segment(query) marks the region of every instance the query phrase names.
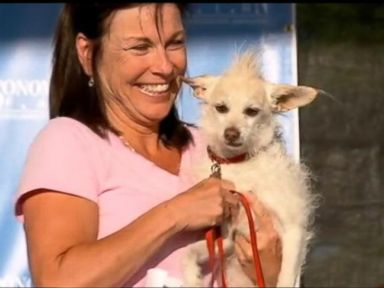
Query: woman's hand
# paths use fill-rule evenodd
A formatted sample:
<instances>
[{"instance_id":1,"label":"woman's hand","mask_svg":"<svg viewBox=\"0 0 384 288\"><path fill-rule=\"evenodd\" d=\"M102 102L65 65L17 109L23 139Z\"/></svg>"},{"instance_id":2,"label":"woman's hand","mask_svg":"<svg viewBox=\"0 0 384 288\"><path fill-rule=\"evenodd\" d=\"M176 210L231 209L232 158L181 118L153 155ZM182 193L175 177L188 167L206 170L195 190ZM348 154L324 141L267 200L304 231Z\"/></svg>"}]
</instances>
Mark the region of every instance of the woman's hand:
<instances>
[{"instance_id":1,"label":"woman's hand","mask_svg":"<svg viewBox=\"0 0 384 288\"><path fill-rule=\"evenodd\" d=\"M280 271L282 258L282 248L281 241L276 231L273 226L271 213L267 211L265 207L256 199L252 199L252 205L251 205L258 220L258 227L256 228L258 251L262 267L266 287L275 287L277 283L278 277ZM252 248L249 239L238 233L235 236L235 252L241 265L243 270L254 283L258 283L257 282L253 260Z\"/></svg>"},{"instance_id":2,"label":"woman's hand","mask_svg":"<svg viewBox=\"0 0 384 288\"><path fill-rule=\"evenodd\" d=\"M197 230L218 225L225 219L231 219L233 215L236 215L239 207L239 201L237 197L229 191L235 189L234 184L229 181L212 177L203 180L188 190L176 196L168 201L167 205L171 213L171 217L175 217L178 228L178 230Z\"/></svg>"}]
</instances>

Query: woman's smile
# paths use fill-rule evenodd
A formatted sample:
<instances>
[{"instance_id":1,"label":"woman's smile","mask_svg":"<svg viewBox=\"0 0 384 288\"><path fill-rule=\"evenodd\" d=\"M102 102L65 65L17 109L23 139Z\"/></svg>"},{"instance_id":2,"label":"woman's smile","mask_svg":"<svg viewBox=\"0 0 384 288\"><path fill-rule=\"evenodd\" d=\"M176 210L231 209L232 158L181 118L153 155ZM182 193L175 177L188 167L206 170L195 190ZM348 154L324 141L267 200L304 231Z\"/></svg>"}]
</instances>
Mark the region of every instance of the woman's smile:
<instances>
[{"instance_id":1,"label":"woman's smile","mask_svg":"<svg viewBox=\"0 0 384 288\"><path fill-rule=\"evenodd\" d=\"M170 89L171 85L169 83L165 83L163 84L139 84L137 85L140 91L145 94L152 97L161 97L168 96Z\"/></svg>"}]
</instances>

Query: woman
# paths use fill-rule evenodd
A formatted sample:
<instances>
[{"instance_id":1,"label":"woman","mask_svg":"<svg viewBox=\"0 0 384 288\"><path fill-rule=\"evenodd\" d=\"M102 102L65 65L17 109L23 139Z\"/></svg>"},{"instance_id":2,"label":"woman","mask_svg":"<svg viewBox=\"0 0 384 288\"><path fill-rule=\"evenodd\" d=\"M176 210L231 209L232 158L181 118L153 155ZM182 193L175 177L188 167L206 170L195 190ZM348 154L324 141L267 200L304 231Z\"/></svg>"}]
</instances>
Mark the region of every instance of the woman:
<instances>
[{"instance_id":1,"label":"woman","mask_svg":"<svg viewBox=\"0 0 384 288\"><path fill-rule=\"evenodd\" d=\"M185 32L182 23L182 5L173 3L153 4L148 3L124 4L93 3L89 4L66 4L60 18L56 34L53 67L50 90L50 111L52 119L39 134L31 147L21 181L16 213L24 218L30 268L34 284L38 286L144 286L146 270L155 267L166 270L172 277L182 278L180 262L185 246L202 237L205 229L220 224L223 219L230 216L227 211L237 210L238 200L228 191L234 188L230 181L208 178L192 186L188 176L190 161L203 146L197 129L184 124L178 119L174 102L181 85L180 76L185 73L186 63ZM261 217L259 248L268 285L274 285L280 266L281 257L278 239L264 207L254 212ZM252 277L251 251L248 240L238 236L236 250L245 271Z\"/></svg>"}]
</instances>

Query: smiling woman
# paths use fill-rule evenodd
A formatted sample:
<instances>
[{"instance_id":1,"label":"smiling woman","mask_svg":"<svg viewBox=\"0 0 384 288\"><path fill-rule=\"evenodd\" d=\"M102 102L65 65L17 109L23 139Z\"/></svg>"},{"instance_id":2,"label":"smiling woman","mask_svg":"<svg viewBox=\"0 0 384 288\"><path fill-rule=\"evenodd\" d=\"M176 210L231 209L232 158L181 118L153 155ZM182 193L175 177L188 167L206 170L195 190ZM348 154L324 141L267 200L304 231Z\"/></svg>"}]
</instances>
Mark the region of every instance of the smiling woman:
<instances>
[{"instance_id":1,"label":"smiling woman","mask_svg":"<svg viewBox=\"0 0 384 288\"><path fill-rule=\"evenodd\" d=\"M52 75L50 86L50 121L39 134L31 146L21 179L16 205L16 213L24 223L28 248L29 264L34 286L103 286L107 287L126 286L145 286L146 272L152 268L163 269L173 279L183 280L181 260L187 245L202 238L205 229L221 223L226 206L236 204L238 200L229 191L235 187L228 181L209 177L196 184L190 174L191 163L205 148L204 140L197 129L179 120L174 102L179 91L186 66L185 34L182 19L183 5L173 3L147 4L70 3L65 5L60 17L56 33ZM266 244L267 258L280 259L278 253L270 253ZM243 244L244 252L249 248L249 244Z\"/></svg>"},{"instance_id":2,"label":"smiling woman","mask_svg":"<svg viewBox=\"0 0 384 288\"><path fill-rule=\"evenodd\" d=\"M164 4L157 9L166 17L155 18L155 6L140 6L135 9L126 9L116 12L110 24L110 33L103 38L104 53L102 55L99 65L100 76L102 84L102 91L106 101L108 113L124 113L114 116L124 121L129 120L134 126L137 121L152 126L154 122L161 120L169 113L180 87L180 81L177 81L177 76L184 74L186 66L185 38L179 10L174 4ZM86 55L90 52L86 49L91 46L79 36L78 45L83 65L87 64ZM135 22L131 19L141 19Z\"/></svg>"},{"instance_id":3,"label":"smiling woman","mask_svg":"<svg viewBox=\"0 0 384 288\"><path fill-rule=\"evenodd\" d=\"M96 83L100 83L100 89L105 105L106 116L111 127L116 131L139 153L166 169L176 174L180 165L171 165L178 162L180 154L176 152L179 147L163 149L164 142L158 142L157 135L153 131L158 129L159 123L169 114L181 84L177 76L184 74L186 65L185 37L180 12L177 6L173 4L164 4L159 6L153 5L139 5L134 8L122 9L114 13L109 25L109 33L104 35L101 40L103 50L98 63L93 67L90 55L92 54L92 42L83 33L79 33L76 40L78 55L84 70L88 76L97 79ZM154 158L152 147L157 146L164 151L162 158ZM143 137L136 137L140 134L156 136L146 138L146 142L141 141ZM169 162L165 160L170 158L177 160Z\"/></svg>"}]
</instances>

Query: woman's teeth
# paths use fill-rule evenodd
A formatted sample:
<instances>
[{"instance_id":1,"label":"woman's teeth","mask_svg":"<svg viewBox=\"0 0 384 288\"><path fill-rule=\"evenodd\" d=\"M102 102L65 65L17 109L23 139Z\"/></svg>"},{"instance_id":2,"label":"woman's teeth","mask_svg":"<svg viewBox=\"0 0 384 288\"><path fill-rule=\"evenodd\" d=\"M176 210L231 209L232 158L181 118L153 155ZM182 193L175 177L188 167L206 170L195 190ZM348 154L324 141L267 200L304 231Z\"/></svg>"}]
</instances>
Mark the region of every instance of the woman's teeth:
<instances>
[{"instance_id":1,"label":"woman's teeth","mask_svg":"<svg viewBox=\"0 0 384 288\"><path fill-rule=\"evenodd\" d=\"M155 85L140 85L139 88L141 92L150 96L155 96L161 93L163 93L167 91L169 89L170 85L168 84L159 84Z\"/></svg>"}]
</instances>

